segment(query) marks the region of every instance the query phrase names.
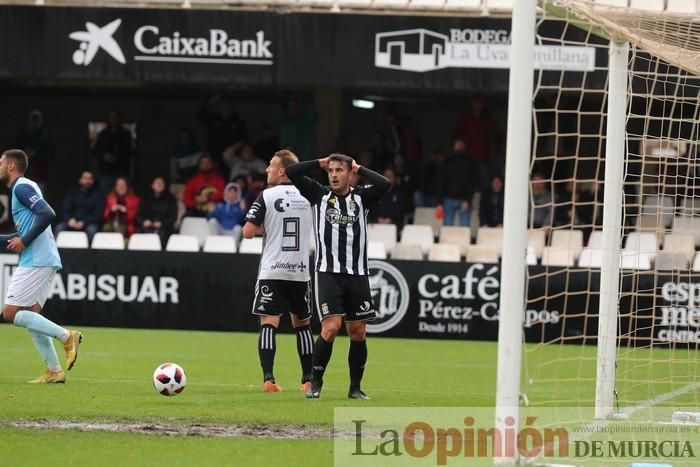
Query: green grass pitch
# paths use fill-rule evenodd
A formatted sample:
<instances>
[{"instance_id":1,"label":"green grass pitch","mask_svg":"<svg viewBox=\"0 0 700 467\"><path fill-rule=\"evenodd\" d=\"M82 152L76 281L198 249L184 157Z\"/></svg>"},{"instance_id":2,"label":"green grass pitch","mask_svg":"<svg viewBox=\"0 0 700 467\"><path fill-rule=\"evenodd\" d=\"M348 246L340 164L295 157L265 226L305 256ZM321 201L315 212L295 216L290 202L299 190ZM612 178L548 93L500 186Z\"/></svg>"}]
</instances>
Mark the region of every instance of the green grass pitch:
<instances>
[{"instance_id":1,"label":"green grass pitch","mask_svg":"<svg viewBox=\"0 0 700 467\"><path fill-rule=\"evenodd\" d=\"M4 369L0 379L0 459L12 459L12 466L37 465L48 456L65 460L62 465L188 465L232 465L245 458L245 465L270 465L270 459L277 459L278 465L328 466L332 464L332 440L320 438L308 440L281 439L182 437L56 429L46 430L15 428L7 425L12 421L133 422L192 425L264 424L329 428L333 425L333 407L367 403L378 406L489 406L494 400L496 366L496 343L368 338L369 357L364 386L372 400L364 403L347 399L347 338L339 338L336 342L321 400L306 400L299 391L299 364L293 335L279 335L275 367L276 380L286 390L281 394L262 393L256 334L95 328L81 328L85 336L75 368L69 373L66 385L32 385L25 382L43 372L43 364L25 330L6 325L0 327L0 367ZM151 383L151 375L156 365L168 361L175 361L186 369L189 384L182 394L170 399L156 394Z\"/></svg>"},{"instance_id":2,"label":"green grass pitch","mask_svg":"<svg viewBox=\"0 0 700 467\"><path fill-rule=\"evenodd\" d=\"M76 367L69 373L66 385L31 385L26 382L43 372L43 365L26 330L3 324L0 328L0 369L0 465L35 466L49 459L61 459L52 465L90 466L217 465L239 465L330 466L333 462L333 441L321 435L306 439L240 437L170 436L153 429L149 434L57 428L26 428L30 422L52 426L63 423L128 424L217 427L233 425L251 427L262 425L290 429L303 426L327 433L333 424L333 407L351 406L402 407L490 407L495 403L496 342L394 339L369 336L369 359L363 387L373 400L365 402L348 400L347 338L337 338L321 400L306 400L299 390L299 366L294 335L279 334L275 367L276 378L286 391L278 394L263 394L257 351L257 334L96 328L81 328L85 336ZM595 387L595 347L557 346L529 346L524 359L524 386L530 400L541 406L591 405ZM691 381L697 373L697 359L678 358L678 362L670 365L672 355L655 349L658 368L644 363L650 357L643 350L618 368L632 381L659 381L653 391L666 391ZM183 394L168 399L154 392L150 379L156 365L170 360L184 366L189 382ZM627 396L634 400L645 400L650 384L631 384ZM696 402L696 390L679 397L684 402ZM687 381L672 383L682 372Z\"/></svg>"}]
</instances>

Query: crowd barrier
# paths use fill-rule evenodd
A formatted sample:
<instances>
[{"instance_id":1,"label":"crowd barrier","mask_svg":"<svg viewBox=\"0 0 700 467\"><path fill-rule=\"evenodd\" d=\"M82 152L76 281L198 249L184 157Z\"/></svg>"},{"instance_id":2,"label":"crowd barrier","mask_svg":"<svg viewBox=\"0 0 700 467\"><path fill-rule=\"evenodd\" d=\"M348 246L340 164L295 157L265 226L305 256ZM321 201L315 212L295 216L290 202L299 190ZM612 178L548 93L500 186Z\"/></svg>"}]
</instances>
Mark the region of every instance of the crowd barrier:
<instances>
[{"instance_id":1,"label":"crowd barrier","mask_svg":"<svg viewBox=\"0 0 700 467\"><path fill-rule=\"evenodd\" d=\"M63 249L61 253L64 267L55 279L45 313L52 319L73 325L232 331L258 331L258 320L251 313L259 256L240 254L207 254ZM370 265L370 282L377 319L368 325L368 333L390 337L496 340L498 331L500 287L500 266L495 264L394 261L371 260ZM652 337L657 344L700 342L700 274L655 275L651 272L640 271L623 277L620 304L620 329L624 336L633 336L637 345L648 345ZM599 273L594 270L553 268L529 267L528 304L523 323L526 341L539 342L566 337L568 341L585 340L593 345L597 331ZM17 261L16 255L0 255L0 287L4 294ZM312 321L318 331L317 314Z\"/></svg>"}]
</instances>

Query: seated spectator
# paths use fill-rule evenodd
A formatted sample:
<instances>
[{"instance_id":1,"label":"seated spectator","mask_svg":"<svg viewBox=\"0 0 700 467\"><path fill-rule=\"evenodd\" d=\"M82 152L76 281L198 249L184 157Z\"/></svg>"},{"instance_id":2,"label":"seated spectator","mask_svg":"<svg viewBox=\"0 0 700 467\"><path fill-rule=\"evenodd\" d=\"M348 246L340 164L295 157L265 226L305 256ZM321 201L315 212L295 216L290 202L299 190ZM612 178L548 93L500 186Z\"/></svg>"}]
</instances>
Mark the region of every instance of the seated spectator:
<instances>
[{"instance_id":1,"label":"seated spectator","mask_svg":"<svg viewBox=\"0 0 700 467\"><path fill-rule=\"evenodd\" d=\"M503 177L496 175L491 178L489 186L482 194L480 204L479 214L481 226L496 227L502 227L503 223L504 209L504 186Z\"/></svg>"},{"instance_id":2,"label":"seated spectator","mask_svg":"<svg viewBox=\"0 0 700 467\"><path fill-rule=\"evenodd\" d=\"M185 182L196 173L198 161L200 156L201 150L195 139L194 132L188 128L183 128L180 133L178 144L172 151L171 158L172 179L177 182L181 183Z\"/></svg>"},{"instance_id":3,"label":"seated spectator","mask_svg":"<svg viewBox=\"0 0 700 467\"><path fill-rule=\"evenodd\" d=\"M229 181L240 175L248 176L257 173L265 173L267 165L264 161L256 157L253 146L249 144L243 144L237 147L233 146L227 149L224 153L224 159L230 168Z\"/></svg>"},{"instance_id":4,"label":"seated spectator","mask_svg":"<svg viewBox=\"0 0 700 467\"><path fill-rule=\"evenodd\" d=\"M103 230L107 232L118 232L127 237L136 232L136 219L140 201L139 197L133 193L127 180L120 176L116 181L113 189L107 196L103 213L103 219L104 221Z\"/></svg>"},{"instance_id":5,"label":"seated spectator","mask_svg":"<svg viewBox=\"0 0 700 467\"><path fill-rule=\"evenodd\" d=\"M251 206L253 202L254 202L256 198L248 189L248 177L241 175L236 177L231 181L237 183L240 189L241 197L245 201L247 206Z\"/></svg>"},{"instance_id":6,"label":"seated spectator","mask_svg":"<svg viewBox=\"0 0 700 467\"><path fill-rule=\"evenodd\" d=\"M92 172L87 170L82 172L77 186L68 193L63 202L58 224L56 225L55 230L56 235L65 230L86 232L90 241L96 232L100 230L102 214L104 202L104 198L101 192L95 185L95 177Z\"/></svg>"},{"instance_id":7,"label":"seated spectator","mask_svg":"<svg viewBox=\"0 0 700 467\"><path fill-rule=\"evenodd\" d=\"M408 195L401 187L396 184L396 174L393 168L387 168L383 171L383 175L392 183L390 191L385 194L373 210L371 210L369 217L371 222L383 224L396 224L399 231L402 228L408 208Z\"/></svg>"},{"instance_id":8,"label":"seated spectator","mask_svg":"<svg viewBox=\"0 0 700 467\"><path fill-rule=\"evenodd\" d=\"M553 203L554 199L552 194L547 188L545 180L543 175L539 173L534 173L531 178L531 201L529 217L532 228L551 228L553 221Z\"/></svg>"},{"instance_id":9,"label":"seated spectator","mask_svg":"<svg viewBox=\"0 0 700 467\"><path fill-rule=\"evenodd\" d=\"M224 192L224 201L217 204L213 211L208 216L209 220L210 230L214 235L228 235L233 237L238 241L241 235L242 225L245 219L246 211L246 203L241 198L239 185L232 182L227 185Z\"/></svg>"},{"instance_id":10,"label":"seated spectator","mask_svg":"<svg viewBox=\"0 0 700 467\"><path fill-rule=\"evenodd\" d=\"M156 177L151 184L151 190L141 201L137 215L138 231L144 233L154 233L159 234L162 245L166 245L169 236L174 232L174 228L177 217L177 202L173 194L168 190L167 185L163 177Z\"/></svg>"},{"instance_id":11,"label":"seated spectator","mask_svg":"<svg viewBox=\"0 0 700 467\"><path fill-rule=\"evenodd\" d=\"M200 157L198 165L198 173L191 178L186 184L183 195L183 201L187 209L186 215L196 217L206 217L210 211L214 209L215 205L223 199L223 192L226 185L225 181L217 171L213 159L206 153Z\"/></svg>"}]
</instances>

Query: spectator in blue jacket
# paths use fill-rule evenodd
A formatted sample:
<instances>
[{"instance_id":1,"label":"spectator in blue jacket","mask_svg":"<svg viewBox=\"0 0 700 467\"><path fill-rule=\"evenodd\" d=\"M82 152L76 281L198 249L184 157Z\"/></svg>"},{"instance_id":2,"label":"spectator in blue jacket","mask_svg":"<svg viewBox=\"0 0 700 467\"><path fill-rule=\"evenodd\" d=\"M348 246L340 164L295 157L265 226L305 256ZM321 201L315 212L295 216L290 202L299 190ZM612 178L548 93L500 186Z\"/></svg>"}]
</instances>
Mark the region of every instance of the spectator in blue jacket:
<instances>
[{"instance_id":1,"label":"spectator in blue jacket","mask_svg":"<svg viewBox=\"0 0 700 467\"><path fill-rule=\"evenodd\" d=\"M241 198L240 188L237 183L229 183L224 190L224 200L216 205L215 209L208 215L210 230L214 235L228 235L233 237L238 241L241 235L241 226L244 221L246 213L246 202Z\"/></svg>"},{"instance_id":2,"label":"spectator in blue jacket","mask_svg":"<svg viewBox=\"0 0 700 467\"><path fill-rule=\"evenodd\" d=\"M96 232L100 230L102 219L102 212L104 204L104 196L101 191L95 187L95 175L90 171L87 170L82 172L77 186L69 192L64 200L58 223L55 228L55 234L58 235L62 230L79 231L85 231L90 241Z\"/></svg>"}]
</instances>

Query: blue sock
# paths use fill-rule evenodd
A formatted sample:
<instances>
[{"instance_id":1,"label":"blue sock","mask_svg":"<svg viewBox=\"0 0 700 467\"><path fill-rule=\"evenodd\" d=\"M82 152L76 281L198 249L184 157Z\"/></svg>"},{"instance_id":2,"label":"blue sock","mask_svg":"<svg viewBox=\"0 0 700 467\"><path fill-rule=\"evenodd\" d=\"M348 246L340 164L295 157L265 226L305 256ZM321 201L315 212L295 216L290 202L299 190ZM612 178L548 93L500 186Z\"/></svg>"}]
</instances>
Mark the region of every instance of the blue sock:
<instances>
[{"instance_id":1,"label":"blue sock","mask_svg":"<svg viewBox=\"0 0 700 467\"><path fill-rule=\"evenodd\" d=\"M30 333L35 346L37 350L42 357L50 371L55 372L62 370L51 338L48 336L29 330Z\"/></svg>"},{"instance_id":2,"label":"blue sock","mask_svg":"<svg viewBox=\"0 0 700 467\"><path fill-rule=\"evenodd\" d=\"M67 330L47 319L38 313L26 310L22 310L17 312L14 318L14 325L25 328L43 335L53 337L63 342L69 334Z\"/></svg>"}]
</instances>

